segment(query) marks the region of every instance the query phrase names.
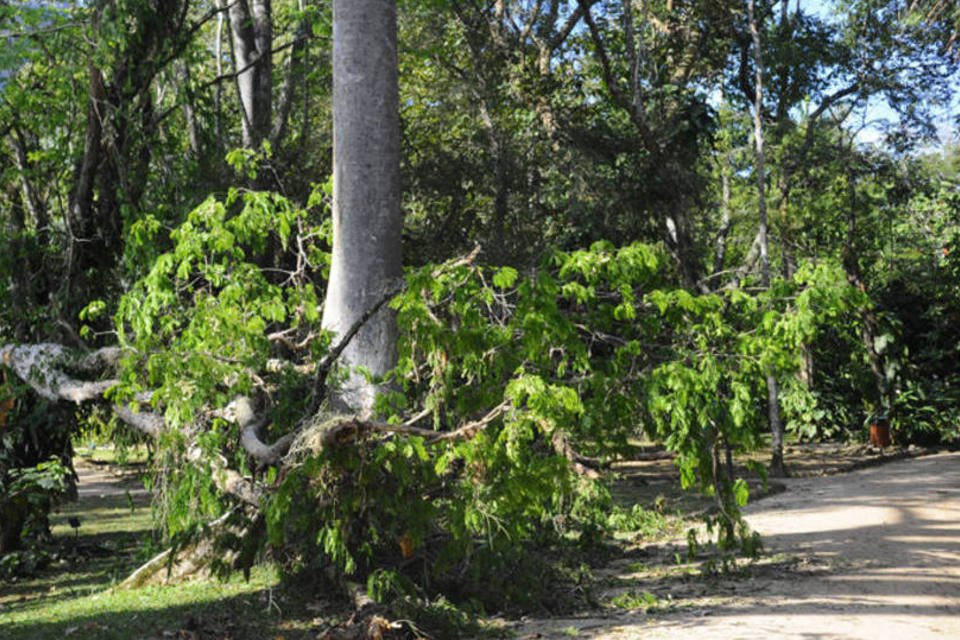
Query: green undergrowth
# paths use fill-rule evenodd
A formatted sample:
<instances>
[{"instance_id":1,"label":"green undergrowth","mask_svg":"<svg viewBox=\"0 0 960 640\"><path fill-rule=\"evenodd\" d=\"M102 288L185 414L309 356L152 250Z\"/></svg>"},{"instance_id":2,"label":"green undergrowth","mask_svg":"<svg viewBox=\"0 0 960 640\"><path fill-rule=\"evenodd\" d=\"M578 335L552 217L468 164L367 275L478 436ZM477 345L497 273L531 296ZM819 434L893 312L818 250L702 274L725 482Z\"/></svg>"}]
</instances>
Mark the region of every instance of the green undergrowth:
<instances>
[{"instance_id":1,"label":"green undergrowth","mask_svg":"<svg viewBox=\"0 0 960 640\"><path fill-rule=\"evenodd\" d=\"M32 606L67 597L77 597L95 592L122 578L153 550L149 499L142 494L121 494L104 497L90 496L80 501L63 505L57 513L51 515L51 529L55 542L30 551L39 555L38 570L25 577L8 579L0 584L0 616L26 605ZM75 529L68 524L72 517L80 525Z\"/></svg>"},{"instance_id":2,"label":"green undergrowth","mask_svg":"<svg viewBox=\"0 0 960 640\"><path fill-rule=\"evenodd\" d=\"M377 382L391 392L380 395L375 410L381 423L416 425L384 436L323 412L323 385L336 385L345 371L318 382L310 366L327 358L333 337L322 326L323 267L329 263L328 186L319 186L303 208L280 195L233 189L223 198L204 201L170 236L172 245L122 297L113 320L124 355L109 400L129 403L151 388L149 410L162 412L169 429L154 445L156 505L165 540L184 538L232 508L232 498L221 494L212 478L219 460L242 475L252 475L234 424L202 417L240 393L264 404L268 439L297 437L282 466L263 470L264 495L257 518L234 514L243 536L222 536L243 569L265 556L279 559L285 572L331 573L365 586L384 605L403 597L479 602L487 609L537 606L544 568L525 566L535 556L588 551L625 531L640 539L665 528L668 505L654 496L652 507L632 501L618 512L607 486L589 468L630 455L629 441L641 430L673 454L671 479L708 497L712 511L702 510L718 547L731 554L750 552L757 544L739 515L751 492L746 473L763 475L760 463L737 468L724 462L761 446L767 375L795 379L801 346L811 342L825 323L853 318L863 296L845 283L839 263L808 264L756 295L738 290L698 296L674 285L669 254L662 245L595 243L581 250L545 252L534 269L478 264L475 256L406 270L404 288L389 302L398 324L397 366ZM787 424L816 400L805 388L783 385ZM316 274L300 269L283 278L261 264L272 262L315 265ZM84 311L86 319L106 311L108 304L98 301ZM282 349L270 335L294 340Z\"/></svg>"},{"instance_id":3,"label":"green undergrowth","mask_svg":"<svg viewBox=\"0 0 960 640\"><path fill-rule=\"evenodd\" d=\"M215 578L200 579L184 584L115 591L114 586L160 549L148 494L138 490L134 480L110 479L102 495L85 495L80 501L64 504L50 519L55 542L49 549L47 565L32 577L0 583L0 635L3 639L80 638L153 638L172 637L289 638L313 637L347 619L352 609L346 601L328 599L333 590L316 582L315 576L291 576L280 582L275 566L255 565L247 582L238 573L225 582ZM388 617L409 620L433 638L494 637L500 632L482 623L487 616L504 613L561 613L593 607L591 570L618 553L614 547L598 542L590 552L578 551L579 545L530 549L509 559L490 557L489 562L510 568L499 572L500 580L487 583L488 601L497 600L497 591L528 595L514 601L513 606L492 610L467 597L433 597L402 595L390 599ZM669 527L673 517L636 509L615 508L610 515L610 527L628 537L662 535ZM70 526L70 519L79 519L79 527Z\"/></svg>"}]
</instances>

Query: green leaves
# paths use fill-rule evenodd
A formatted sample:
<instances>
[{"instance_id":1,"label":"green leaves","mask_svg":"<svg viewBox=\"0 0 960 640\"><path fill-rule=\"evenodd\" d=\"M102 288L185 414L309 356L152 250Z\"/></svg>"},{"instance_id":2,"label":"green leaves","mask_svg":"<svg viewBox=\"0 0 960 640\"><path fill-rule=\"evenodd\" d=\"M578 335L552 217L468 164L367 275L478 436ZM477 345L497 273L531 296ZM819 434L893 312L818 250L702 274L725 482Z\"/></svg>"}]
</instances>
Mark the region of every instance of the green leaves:
<instances>
[{"instance_id":1,"label":"green leaves","mask_svg":"<svg viewBox=\"0 0 960 640\"><path fill-rule=\"evenodd\" d=\"M733 485L733 491L736 503L740 508L747 504L749 496L749 488L745 480L738 478Z\"/></svg>"},{"instance_id":2,"label":"green leaves","mask_svg":"<svg viewBox=\"0 0 960 640\"><path fill-rule=\"evenodd\" d=\"M621 453L639 428L659 436L676 455L683 483L722 497L730 520L721 531L731 532L748 494L744 482L719 474L713 460L722 446L745 451L758 446L759 405L767 366L784 375L796 366L795 345L813 335L819 318L831 314L844 292L819 291L827 276L814 269L760 297L737 292L699 296L668 285L660 250L639 243L619 248L599 242L587 250L553 254L527 274L510 267L489 268L459 261L409 270L406 289L391 302L401 329L398 366L390 377L397 390L379 403L389 423L403 422L410 407L427 409L435 431L448 433L469 424L474 431L448 439L398 435L317 452L287 476L266 509L270 544L302 544L346 572L370 572L386 559L411 554L433 532L443 541L435 556L455 565L481 548L509 550L560 531L592 531L616 525L600 515L609 498L605 488L577 474L571 461L581 454L604 457ZM281 348L267 335L302 336L317 333L317 347L302 358L317 357L326 345L318 326L319 283L309 274L261 265L290 264L284 250L322 270L310 257L325 237L326 227L277 195L232 191L225 200L208 199L172 234L173 246L121 302L117 326L132 354L124 365L122 394L152 387L171 424L187 424L202 406L222 406L233 394L268 388L290 422L297 420L295 391L305 389L299 373L276 374L266 364ZM231 450L230 439L217 432L201 438L212 452ZM188 474L182 481L197 490L200 480ZM504 402L508 409L492 416L487 413ZM324 204L327 197L317 189L313 202Z\"/></svg>"},{"instance_id":3,"label":"green leaves","mask_svg":"<svg viewBox=\"0 0 960 640\"><path fill-rule=\"evenodd\" d=\"M492 281L495 286L501 289L508 289L514 286L518 276L517 270L512 267L506 266L500 268L493 276Z\"/></svg>"},{"instance_id":4,"label":"green leaves","mask_svg":"<svg viewBox=\"0 0 960 640\"><path fill-rule=\"evenodd\" d=\"M66 492L71 471L56 456L51 458L32 467L13 469L8 472L6 481L8 484L0 496L3 501L22 500L35 508L42 509L49 500L58 500Z\"/></svg>"},{"instance_id":5,"label":"green leaves","mask_svg":"<svg viewBox=\"0 0 960 640\"><path fill-rule=\"evenodd\" d=\"M275 349L266 335L272 331L288 330L293 337L319 331L318 295L313 280L317 275L307 267L314 257L325 254L321 226L309 214L276 194L231 190L223 201L210 197L193 210L179 227L171 231L172 249L158 256L149 270L120 301L116 322L121 344L129 348L121 372L122 384L116 393L119 398L131 397L143 388L154 389L153 404L165 407L166 418L174 425L187 424L201 407L220 406L238 393L248 393L268 375L265 364ZM298 234L297 255L287 255L293 234ZM273 252L273 265L262 256L268 250Z\"/></svg>"}]
</instances>

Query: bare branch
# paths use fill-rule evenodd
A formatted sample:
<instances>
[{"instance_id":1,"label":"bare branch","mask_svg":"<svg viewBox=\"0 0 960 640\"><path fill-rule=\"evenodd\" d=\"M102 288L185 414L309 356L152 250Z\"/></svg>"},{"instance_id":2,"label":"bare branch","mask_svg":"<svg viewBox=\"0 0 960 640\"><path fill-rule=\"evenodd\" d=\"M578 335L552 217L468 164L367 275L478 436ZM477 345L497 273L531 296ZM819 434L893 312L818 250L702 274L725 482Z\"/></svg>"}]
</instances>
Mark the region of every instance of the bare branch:
<instances>
[{"instance_id":1,"label":"bare branch","mask_svg":"<svg viewBox=\"0 0 960 640\"><path fill-rule=\"evenodd\" d=\"M231 495L252 506L259 507L264 491L263 487L252 480L243 476L237 472L228 468L226 461L222 456L206 456L198 446L193 446L187 452L187 460L193 462L205 462L211 465L211 476L215 486L221 491Z\"/></svg>"},{"instance_id":2,"label":"bare branch","mask_svg":"<svg viewBox=\"0 0 960 640\"><path fill-rule=\"evenodd\" d=\"M111 379L91 382L80 381L69 376L59 368L65 365L89 363L88 359L70 361L70 355L62 345L50 343L42 343L33 345L5 345L0 351L0 361L7 366L22 380L43 398L53 402L65 400L79 404L83 402L102 398L104 392L119 381ZM95 360L100 356L98 352L87 357Z\"/></svg>"},{"instance_id":3,"label":"bare branch","mask_svg":"<svg viewBox=\"0 0 960 640\"><path fill-rule=\"evenodd\" d=\"M87 354L72 364L72 367L83 372L94 373L99 373L117 366L123 353L122 349L118 347L105 347Z\"/></svg>"},{"instance_id":4,"label":"bare branch","mask_svg":"<svg viewBox=\"0 0 960 640\"><path fill-rule=\"evenodd\" d=\"M504 401L479 419L467 423L452 431L442 432L410 426L410 421L401 425L394 425L357 419L346 420L334 424L323 433L321 443L324 448L339 446L356 441L366 435L373 433L382 433L398 435L423 437L427 444L470 439L487 427L503 414L513 405L508 401Z\"/></svg>"},{"instance_id":5,"label":"bare branch","mask_svg":"<svg viewBox=\"0 0 960 640\"><path fill-rule=\"evenodd\" d=\"M825 97L817 108L808 116L803 143L790 166L790 173L792 173L803 161L813 142L814 126L821 116L835 104L844 98L855 93L860 90L860 86L859 82L855 82Z\"/></svg>"},{"instance_id":6,"label":"bare branch","mask_svg":"<svg viewBox=\"0 0 960 640\"><path fill-rule=\"evenodd\" d=\"M626 95L620 85L603 41L603 37L590 11L592 3L587 0L579 0L579 5L583 12L583 19L587 25L594 45L595 53L600 64L604 83L614 102L628 113L639 133L645 149L652 154L659 153L659 145L652 131L648 125L642 110L639 106L639 87L632 87L633 99Z\"/></svg>"},{"instance_id":7,"label":"bare branch","mask_svg":"<svg viewBox=\"0 0 960 640\"><path fill-rule=\"evenodd\" d=\"M241 429L240 443L244 450L260 464L265 465L276 464L287 452L294 439L296 432L289 433L279 439L271 445L267 445L261 440L260 433L267 423L266 415L256 413L253 401L247 397L238 397L221 411L215 413L220 417L237 423Z\"/></svg>"},{"instance_id":8,"label":"bare branch","mask_svg":"<svg viewBox=\"0 0 960 640\"><path fill-rule=\"evenodd\" d=\"M527 21L526 21L520 34L520 41L523 42L530 36L538 18L539 18L542 6L542 0L536 0L530 12L530 15Z\"/></svg>"},{"instance_id":9,"label":"bare branch","mask_svg":"<svg viewBox=\"0 0 960 640\"><path fill-rule=\"evenodd\" d=\"M580 475L594 479L600 478L602 474L594 468L602 465L600 462L582 455L575 451L563 432L554 428L551 439L551 443L558 455L561 455L569 461L573 469Z\"/></svg>"},{"instance_id":10,"label":"bare branch","mask_svg":"<svg viewBox=\"0 0 960 640\"><path fill-rule=\"evenodd\" d=\"M118 404L113 406L114 414L125 423L152 437L159 437L165 429L165 421L159 414L152 412L132 410L129 405L120 405Z\"/></svg>"},{"instance_id":11,"label":"bare branch","mask_svg":"<svg viewBox=\"0 0 960 640\"><path fill-rule=\"evenodd\" d=\"M199 93L215 85L218 85L224 81L235 80L241 75L256 66L260 62L260 58L257 58L240 68L232 72L219 75L198 85L193 93ZM152 124L156 125L162 122L183 105L177 102L155 116ZM270 50L269 54L273 55L295 46L298 40L293 40L282 45L276 47Z\"/></svg>"},{"instance_id":12,"label":"bare branch","mask_svg":"<svg viewBox=\"0 0 960 640\"><path fill-rule=\"evenodd\" d=\"M551 52L561 46L580 21L583 19L585 11L589 11L590 8L600 0L583 0L578 6L570 15L559 31L549 40L548 47Z\"/></svg>"}]
</instances>

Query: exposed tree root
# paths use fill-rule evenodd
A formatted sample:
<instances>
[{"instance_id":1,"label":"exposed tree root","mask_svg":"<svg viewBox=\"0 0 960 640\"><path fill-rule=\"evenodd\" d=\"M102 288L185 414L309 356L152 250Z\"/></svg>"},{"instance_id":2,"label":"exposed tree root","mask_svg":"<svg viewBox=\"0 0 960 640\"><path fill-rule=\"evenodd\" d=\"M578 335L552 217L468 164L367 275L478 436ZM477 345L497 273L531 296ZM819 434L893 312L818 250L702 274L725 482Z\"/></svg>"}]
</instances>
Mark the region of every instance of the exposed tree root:
<instances>
[{"instance_id":1,"label":"exposed tree root","mask_svg":"<svg viewBox=\"0 0 960 640\"><path fill-rule=\"evenodd\" d=\"M206 525L205 530L199 539L180 549L169 548L156 555L138 568L113 589L119 590L134 589L150 585L175 583L194 577L207 575L212 561L216 559L223 560L223 553L215 547L215 537L226 529L228 518L235 512L232 510Z\"/></svg>"}]
</instances>

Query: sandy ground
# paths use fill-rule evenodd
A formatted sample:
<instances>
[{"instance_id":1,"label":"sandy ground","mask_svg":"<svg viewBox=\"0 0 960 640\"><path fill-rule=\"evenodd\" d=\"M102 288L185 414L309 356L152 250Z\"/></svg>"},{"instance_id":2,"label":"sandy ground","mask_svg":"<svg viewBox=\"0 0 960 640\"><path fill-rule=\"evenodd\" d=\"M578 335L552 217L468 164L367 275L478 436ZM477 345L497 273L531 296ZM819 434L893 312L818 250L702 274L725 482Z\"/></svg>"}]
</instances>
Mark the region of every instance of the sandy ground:
<instances>
[{"instance_id":1,"label":"sandy ground","mask_svg":"<svg viewBox=\"0 0 960 640\"><path fill-rule=\"evenodd\" d=\"M828 477L787 480L787 491L751 505L747 511L751 526L762 534L768 557L745 576L706 581L701 579L637 581L635 590L653 592L660 604L651 612L606 609L574 618L527 621L515 629L519 638L684 639L778 638L812 640L839 638L890 639L960 638L960 453L944 453ZM629 581L629 571L624 567L619 580Z\"/></svg>"},{"instance_id":2,"label":"sandy ground","mask_svg":"<svg viewBox=\"0 0 960 640\"><path fill-rule=\"evenodd\" d=\"M81 460L75 460L75 469L79 480L77 488L79 498L101 498L125 495L129 493L132 496L144 496L149 493L143 488L142 484L136 481L137 474L133 472L121 472L111 465L97 465Z\"/></svg>"}]
</instances>

